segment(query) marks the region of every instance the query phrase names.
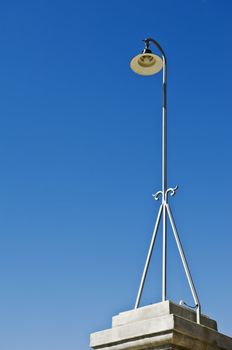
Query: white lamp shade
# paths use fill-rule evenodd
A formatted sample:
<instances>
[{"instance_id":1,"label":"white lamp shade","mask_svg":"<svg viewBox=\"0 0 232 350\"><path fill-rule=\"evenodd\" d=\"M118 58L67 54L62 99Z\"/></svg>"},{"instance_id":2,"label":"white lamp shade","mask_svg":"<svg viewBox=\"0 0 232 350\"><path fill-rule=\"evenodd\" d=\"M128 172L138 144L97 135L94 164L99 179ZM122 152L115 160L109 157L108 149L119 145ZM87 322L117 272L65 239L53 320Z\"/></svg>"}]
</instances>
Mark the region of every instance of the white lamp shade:
<instances>
[{"instance_id":1,"label":"white lamp shade","mask_svg":"<svg viewBox=\"0 0 232 350\"><path fill-rule=\"evenodd\" d=\"M137 74L146 76L155 74L159 72L162 68L163 66L163 62L161 57L152 53L143 53L136 56L131 60L130 65L131 69Z\"/></svg>"}]
</instances>

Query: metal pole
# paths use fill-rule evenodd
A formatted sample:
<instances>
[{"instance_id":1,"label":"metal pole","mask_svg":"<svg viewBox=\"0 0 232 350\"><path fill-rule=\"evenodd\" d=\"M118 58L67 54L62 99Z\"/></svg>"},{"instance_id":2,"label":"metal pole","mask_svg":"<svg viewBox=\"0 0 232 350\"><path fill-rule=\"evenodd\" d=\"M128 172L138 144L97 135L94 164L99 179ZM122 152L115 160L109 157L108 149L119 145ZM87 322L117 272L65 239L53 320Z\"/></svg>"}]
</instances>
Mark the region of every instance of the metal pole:
<instances>
[{"instance_id":1,"label":"metal pole","mask_svg":"<svg viewBox=\"0 0 232 350\"><path fill-rule=\"evenodd\" d=\"M157 234L160 221L163 208L163 206L161 203L159 210L156 221L154 229L152 238L149 249L143 273L141 280L139 289L135 305L135 308L138 308L140 303L141 296L142 294L145 281L151 258L155 242Z\"/></svg>"},{"instance_id":2,"label":"metal pole","mask_svg":"<svg viewBox=\"0 0 232 350\"><path fill-rule=\"evenodd\" d=\"M163 49L162 48L158 42L152 38L148 38L143 41L148 44L151 42L158 48L162 55L163 65L163 96L162 117L162 183L163 201L165 201L165 197L167 188L167 59Z\"/></svg>"},{"instance_id":3,"label":"metal pole","mask_svg":"<svg viewBox=\"0 0 232 350\"><path fill-rule=\"evenodd\" d=\"M167 185L167 61L166 56L162 48L159 43L152 38L149 38L144 41L147 43L151 42L158 48L162 55L163 65L163 95L162 118L162 192L163 214L163 226L162 259L162 301L166 301L167 287L167 241L166 206L166 201L167 195L166 197Z\"/></svg>"},{"instance_id":4,"label":"metal pole","mask_svg":"<svg viewBox=\"0 0 232 350\"><path fill-rule=\"evenodd\" d=\"M164 55L162 56L163 62L163 97L162 118L162 183L163 201L165 201L165 197L167 186L167 65L165 56Z\"/></svg>"},{"instance_id":5,"label":"metal pole","mask_svg":"<svg viewBox=\"0 0 232 350\"><path fill-rule=\"evenodd\" d=\"M167 235L166 212L166 201L167 179L167 84L167 70L166 59L164 55L162 56L163 62L163 96L162 119L162 190L163 212L163 240L162 263L162 301L166 301L167 287Z\"/></svg>"},{"instance_id":6,"label":"metal pole","mask_svg":"<svg viewBox=\"0 0 232 350\"><path fill-rule=\"evenodd\" d=\"M166 299L166 293L167 271L167 227L166 222L167 224L166 217L167 219L166 210L166 206L164 202L163 207L163 233L162 252L162 301L165 301Z\"/></svg>"}]
</instances>

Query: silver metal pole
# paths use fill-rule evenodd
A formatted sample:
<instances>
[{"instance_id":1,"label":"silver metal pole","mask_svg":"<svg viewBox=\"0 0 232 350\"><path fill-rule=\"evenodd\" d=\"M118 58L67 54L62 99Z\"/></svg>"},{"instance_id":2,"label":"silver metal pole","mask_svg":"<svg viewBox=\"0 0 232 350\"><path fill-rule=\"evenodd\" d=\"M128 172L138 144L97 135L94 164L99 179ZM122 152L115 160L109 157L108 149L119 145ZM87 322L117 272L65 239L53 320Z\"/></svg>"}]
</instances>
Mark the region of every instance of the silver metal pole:
<instances>
[{"instance_id":1,"label":"silver metal pole","mask_svg":"<svg viewBox=\"0 0 232 350\"><path fill-rule=\"evenodd\" d=\"M149 249L144 268L141 280L137 297L135 305L135 308L138 308L140 303L141 296L142 294L145 281L152 254L156 238L160 221L161 216L163 209L163 204L161 204L159 210L156 221L153 233L152 238Z\"/></svg>"},{"instance_id":2,"label":"silver metal pole","mask_svg":"<svg viewBox=\"0 0 232 350\"><path fill-rule=\"evenodd\" d=\"M162 119L162 199L164 208L163 209L163 240L162 263L162 301L166 301L167 287L166 283L167 281L167 235L166 212L166 207L165 205L166 201L167 179L167 70L166 59L164 55L162 55L163 63L163 96Z\"/></svg>"},{"instance_id":3,"label":"silver metal pole","mask_svg":"<svg viewBox=\"0 0 232 350\"><path fill-rule=\"evenodd\" d=\"M178 233L173 216L170 208L168 204L166 204L167 211L176 242L180 255L184 268L187 278L191 291L197 310L197 323L200 323L201 308L199 299L194 285L193 281L184 252Z\"/></svg>"},{"instance_id":4,"label":"silver metal pole","mask_svg":"<svg viewBox=\"0 0 232 350\"><path fill-rule=\"evenodd\" d=\"M164 202L163 205L163 240L162 245L163 243L162 250L162 301L165 301L166 299L166 294L167 270L167 221L166 206Z\"/></svg>"},{"instance_id":5,"label":"silver metal pole","mask_svg":"<svg viewBox=\"0 0 232 350\"><path fill-rule=\"evenodd\" d=\"M163 54L162 56L163 62L163 97L162 118L162 183L163 201L165 201L165 195L167 187L167 65L166 58Z\"/></svg>"},{"instance_id":6,"label":"silver metal pole","mask_svg":"<svg viewBox=\"0 0 232 350\"><path fill-rule=\"evenodd\" d=\"M166 213L166 208L165 206L166 202L167 180L167 61L166 56L162 48L157 41L156 42L153 38L149 38L144 41L147 43L151 42L158 48L162 55L163 65L163 95L162 118L162 192L163 214L163 240L162 245L163 243L162 256L162 300L165 301L166 299L166 293L167 289L166 285L167 277L167 236Z\"/></svg>"}]
</instances>

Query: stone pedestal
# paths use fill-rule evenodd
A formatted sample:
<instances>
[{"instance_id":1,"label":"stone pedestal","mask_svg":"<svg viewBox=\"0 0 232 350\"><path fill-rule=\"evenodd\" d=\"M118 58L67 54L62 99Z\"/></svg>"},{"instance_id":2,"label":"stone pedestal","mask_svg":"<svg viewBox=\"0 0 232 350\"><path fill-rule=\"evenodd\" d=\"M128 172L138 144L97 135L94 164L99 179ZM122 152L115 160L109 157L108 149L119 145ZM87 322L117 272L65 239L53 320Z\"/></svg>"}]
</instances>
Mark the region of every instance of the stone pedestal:
<instances>
[{"instance_id":1,"label":"stone pedestal","mask_svg":"<svg viewBox=\"0 0 232 350\"><path fill-rule=\"evenodd\" d=\"M201 324L196 324L196 315L194 311L179 305L173 303L169 301L163 302L120 313L119 315L113 317L112 322L112 328L91 334L90 345L93 349L112 350L205 350L232 350L232 338L222 334L217 331L217 325L215 321L207 317L202 315L201 320Z\"/></svg>"}]
</instances>

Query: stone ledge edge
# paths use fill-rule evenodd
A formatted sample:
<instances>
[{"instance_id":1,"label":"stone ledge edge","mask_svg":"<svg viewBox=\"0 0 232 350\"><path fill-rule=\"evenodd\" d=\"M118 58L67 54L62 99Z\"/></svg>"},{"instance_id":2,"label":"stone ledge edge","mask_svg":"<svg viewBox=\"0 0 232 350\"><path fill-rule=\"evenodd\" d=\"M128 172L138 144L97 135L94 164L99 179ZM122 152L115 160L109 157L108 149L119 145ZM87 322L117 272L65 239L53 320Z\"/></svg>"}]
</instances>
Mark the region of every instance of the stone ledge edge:
<instances>
[{"instance_id":1,"label":"stone ledge edge","mask_svg":"<svg viewBox=\"0 0 232 350\"><path fill-rule=\"evenodd\" d=\"M178 316L172 314L167 316L158 317L154 319L143 320L132 324L120 326L91 334L90 346L94 349L115 350L128 349L138 350L146 345L149 346L158 346L163 344L179 345L183 347L186 342L191 344L202 343L202 346L198 349L206 349L203 344L212 346L212 350L220 349L231 350L232 348L232 338L225 335L203 325L199 325L196 323ZM167 321L167 328L159 327L156 326L154 330L151 329L147 334L136 334L136 330L139 326L143 329L150 324L150 328L153 328L151 323L155 324L158 320L162 322ZM120 338L116 329L127 332L128 328L133 328L128 332L132 334ZM102 340L107 337L110 338L107 342ZM187 347L186 349L191 349L191 347ZM186 341L183 340L185 336ZM101 339L95 339L99 337Z\"/></svg>"}]
</instances>

